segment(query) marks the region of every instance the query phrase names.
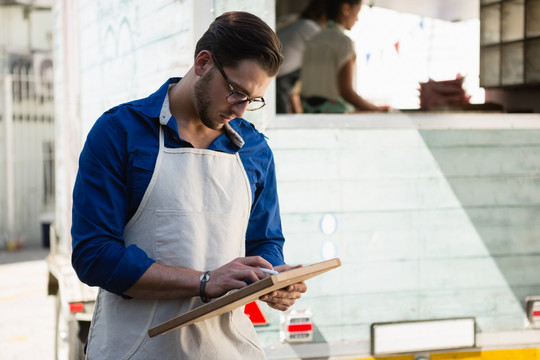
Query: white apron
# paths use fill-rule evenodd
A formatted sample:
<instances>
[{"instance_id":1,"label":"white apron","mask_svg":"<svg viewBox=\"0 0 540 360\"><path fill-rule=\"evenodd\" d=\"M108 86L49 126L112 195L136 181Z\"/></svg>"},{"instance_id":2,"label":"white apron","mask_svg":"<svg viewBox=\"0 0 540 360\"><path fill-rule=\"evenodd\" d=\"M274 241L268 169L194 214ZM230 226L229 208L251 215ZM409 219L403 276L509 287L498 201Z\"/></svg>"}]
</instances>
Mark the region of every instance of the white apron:
<instances>
[{"instance_id":1,"label":"white apron","mask_svg":"<svg viewBox=\"0 0 540 360\"><path fill-rule=\"evenodd\" d=\"M248 179L238 154L228 154L204 149L182 148L165 148L164 143L163 125L171 118L167 97L164 102L160 122L160 147L153 176L137 211L125 228L124 237L127 246L134 244L143 249L149 257L164 265L196 269L202 271L213 270L240 256L245 256L245 235L250 211L251 193ZM266 359L265 355L259 343L253 326L241 308L214 318L152 338L146 333L150 328L203 304L199 297L170 300L157 300L125 299L101 289L99 293L89 336L87 356L88 360L119 359L163 360L168 359Z\"/></svg>"}]
</instances>

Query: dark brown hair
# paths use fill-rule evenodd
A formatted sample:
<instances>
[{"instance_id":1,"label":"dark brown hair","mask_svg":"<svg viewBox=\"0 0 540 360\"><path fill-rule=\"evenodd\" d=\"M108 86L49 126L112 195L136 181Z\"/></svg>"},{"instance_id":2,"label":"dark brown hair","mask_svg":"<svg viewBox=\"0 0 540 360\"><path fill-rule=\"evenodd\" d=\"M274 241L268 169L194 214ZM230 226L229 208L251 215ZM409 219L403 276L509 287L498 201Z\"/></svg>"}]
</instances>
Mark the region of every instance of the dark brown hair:
<instances>
[{"instance_id":1,"label":"dark brown hair","mask_svg":"<svg viewBox=\"0 0 540 360\"><path fill-rule=\"evenodd\" d=\"M307 7L302 11L301 16L303 18L310 19L316 21L320 21L325 15L326 0L311 0Z\"/></svg>"},{"instance_id":2,"label":"dark brown hair","mask_svg":"<svg viewBox=\"0 0 540 360\"><path fill-rule=\"evenodd\" d=\"M281 53L281 43L274 31L260 18L250 13L238 11L231 11L223 14L215 19L197 43L195 51L195 57L203 50L207 50L211 52L223 66L232 67L236 67L241 60L250 59L256 60L266 72L270 76L276 76L283 61L283 57Z\"/></svg>"},{"instance_id":3,"label":"dark brown hair","mask_svg":"<svg viewBox=\"0 0 540 360\"><path fill-rule=\"evenodd\" d=\"M351 6L358 5L362 3L362 0L334 0L330 1L326 1L326 13L328 20L336 20L339 14L342 5L346 3L350 5Z\"/></svg>"}]
</instances>

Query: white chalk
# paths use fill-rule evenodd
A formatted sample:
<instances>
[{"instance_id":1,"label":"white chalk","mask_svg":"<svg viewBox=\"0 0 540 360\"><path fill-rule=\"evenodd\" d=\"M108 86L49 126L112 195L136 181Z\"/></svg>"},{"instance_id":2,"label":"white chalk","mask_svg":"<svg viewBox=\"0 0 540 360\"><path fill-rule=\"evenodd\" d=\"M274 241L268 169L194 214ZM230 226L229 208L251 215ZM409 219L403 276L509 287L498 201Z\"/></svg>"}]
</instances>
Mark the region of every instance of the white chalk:
<instances>
[{"instance_id":1,"label":"white chalk","mask_svg":"<svg viewBox=\"0 0 540 360\"><path fill-rule=\"evenodd\" d=\"M278 272L274 270L269 269L261 267L259 267L259 269L266 273L271 275L275 275L279 273Z\"/></svg>"}]
</instances>

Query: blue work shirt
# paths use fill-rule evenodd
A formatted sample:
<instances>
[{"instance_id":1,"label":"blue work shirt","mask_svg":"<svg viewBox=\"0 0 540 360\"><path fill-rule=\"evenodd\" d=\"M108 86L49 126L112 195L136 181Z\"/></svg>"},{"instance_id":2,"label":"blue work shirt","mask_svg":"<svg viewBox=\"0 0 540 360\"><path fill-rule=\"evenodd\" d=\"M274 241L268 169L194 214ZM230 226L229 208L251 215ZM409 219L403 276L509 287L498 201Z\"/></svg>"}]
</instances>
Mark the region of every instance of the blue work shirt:
<instances>
[{"instance_id":1,"label":"blue work shirt","mask_svg":"<svg viewBox=\"0 0 540 360\"><path fill-rule=\"evenodd\" d=\"M126 248L123 237L124 227L137 210L152 176L159 149L159 115L170 84L178 82L181 78L171 78L158 91L146 98L117 106L104 113L96 122L89 133L79 159L79 167L73 194L72 229L72 264L80 279L88 285L100 287L120 296L135 283L155 260L149 258L143 250L132 244ZM223 133L211 145L208 149L229 153L238 152L250 182L252 197L251 213L246 234L246 256L260 255L275 266L284 264L282 247L284 242L279 211L273 154L264 137L252 124L241 118L235 118L229 124L243 139L245 143L240 149ZM193 146L179 137L176 121L173 116L165 127L165 146L173 148Z\"/></svg>"}]
</instances>

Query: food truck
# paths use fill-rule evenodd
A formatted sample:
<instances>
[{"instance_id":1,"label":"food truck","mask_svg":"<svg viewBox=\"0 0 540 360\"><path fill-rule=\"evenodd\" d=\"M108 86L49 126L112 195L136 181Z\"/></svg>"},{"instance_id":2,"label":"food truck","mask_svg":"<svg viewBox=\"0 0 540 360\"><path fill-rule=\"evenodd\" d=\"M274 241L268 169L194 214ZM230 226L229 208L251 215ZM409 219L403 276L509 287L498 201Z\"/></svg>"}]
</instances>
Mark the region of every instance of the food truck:
<instances>
[{"instance_id":1,"label":"food truck","mask_svg":"<svg viewBox=\"0 0 540 360\"><path fill-rule=\"evenodd\" d=\"M476 50L467 53L478 65L478 76L469 79L484 96L480 103L440 104L425 108L401 106L404 97L419 97L418 90L386 99L400 84L377 88L374 101L394 101L391 112L338 114L275 114L274 85L269 86L265 110L245 117L267 136L275 158L287 262L293 264L310 264L339 256L342 267L307 281L309 291L288 313L279 313L258 302L248 310L258 318L257 331L269 359L364 359L379 358L420 359L538 359L540 352L540 234L540 103L539 1L535 0L428 1L365 1L363 12L380 7L394 19L397 14L416 16L417 28L401 33L417 39L431 19L459 25L461 19L473 19L480 28ZM51 226L50 293L58 298L57 359L79 359L88 329L96 290L79 283L70 266L70 235L71 193L77 170L77 158L89 130L100 114L116 104L146 96L169 77L181 75L191 64L195 43L216 16L227 10L247 10L273 25L302 1L185 0L181 1L57 1L55 2L55 99L57 192L55 224ZM358 59L364 60L364 76L392 59L374 44L373 52L358 51ZM392 58L407 57L407 42L389 39ZM439 40L433 32L426 39L434 46L452 38ZM429 65L426 69L442 60L432 56ZM385 71L409 72L394 66ZM421 78L416 83L430 83L430 78ZM461 54L443 68L459 60Z\"/></svg>"}]
</instances>

